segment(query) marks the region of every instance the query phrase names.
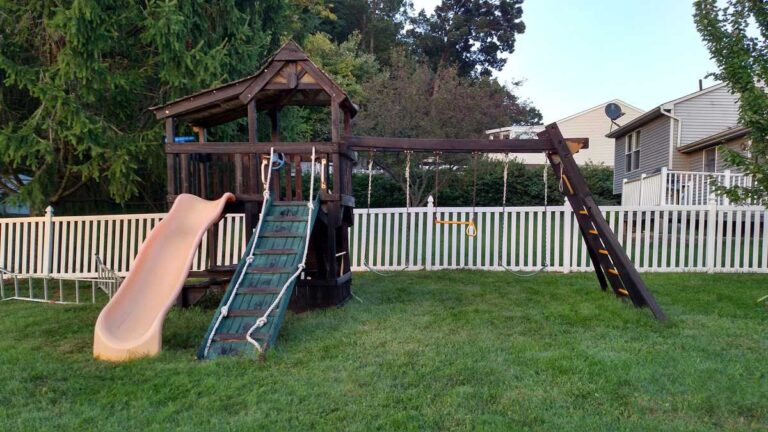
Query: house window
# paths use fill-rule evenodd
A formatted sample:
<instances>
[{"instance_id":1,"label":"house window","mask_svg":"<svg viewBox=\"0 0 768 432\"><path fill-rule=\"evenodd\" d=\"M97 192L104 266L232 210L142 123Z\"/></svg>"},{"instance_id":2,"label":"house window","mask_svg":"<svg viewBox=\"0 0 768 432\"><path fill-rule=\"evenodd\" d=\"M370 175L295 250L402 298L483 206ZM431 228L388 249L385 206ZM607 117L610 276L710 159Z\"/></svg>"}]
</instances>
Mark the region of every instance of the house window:
<instances>
[{"instance_id":1,"label":"house window","mask_svg":"<svg viewBox=\"0 0 768 432\"><path fill-rule=\"evenodd\" d=\"M717 148L716 147L708 149L705 149L703 153L703 172L716 172L717 166Z\"/></svg>"},{"instance_id":2,"label":"house window","mask_svg":"<svg viewBox=\"0 0 768 432\"><path fill-rule=\"evenodd\" d=\"M626 136L625 141L625 162L626 172L630 172L639 169L640 165L640 131L638 130Z\"/></svg>"}]
</instances>

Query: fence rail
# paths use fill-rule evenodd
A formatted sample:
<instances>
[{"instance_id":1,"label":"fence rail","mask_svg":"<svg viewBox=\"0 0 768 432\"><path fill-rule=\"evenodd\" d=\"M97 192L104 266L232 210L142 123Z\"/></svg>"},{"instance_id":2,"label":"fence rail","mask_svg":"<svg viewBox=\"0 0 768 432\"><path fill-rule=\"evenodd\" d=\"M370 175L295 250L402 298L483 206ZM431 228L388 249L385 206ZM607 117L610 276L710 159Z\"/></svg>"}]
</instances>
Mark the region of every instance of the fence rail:
<instances>
[{"instance_id":1,"label":"fence rail","mask_svg":"<svg viewBox=\"0 0 768 432\"><path fill-rule=\"evenodd\" d=\"M350 231L350 258L353 271L366 270L365 264L378 269L446 269L465 268L494 270L511 269L525 271L536 270L546 265L549 271L591 271L591 264L572 211L569 206L545 207L479 207L474 215L478 233L476 237L466 236L461 225L436 224L433 220L469 221L473 216L472 208L434 206L418 208L357 209L354 214L355 222ZM765 229L766 209L762 207L729 207L713 204L704 206L607 206L602 208L606 218L633 262L642 271L677 272L751 272L768 273L768 234ZM164 214L68 217L55 217L50 212L44 217L0 219L0 266L16 274L79 277L97 277L99 270L95 256L100 256L105 265L121 276L127 275L140 246L153 227L163 218ZM215 227L218 231L217 265L235 264L243 254L247 238L242 215L228 215ZM207 249L200 247L193 262L193 270L202 270L207 258Z\"/></svg>"}]
</instances>

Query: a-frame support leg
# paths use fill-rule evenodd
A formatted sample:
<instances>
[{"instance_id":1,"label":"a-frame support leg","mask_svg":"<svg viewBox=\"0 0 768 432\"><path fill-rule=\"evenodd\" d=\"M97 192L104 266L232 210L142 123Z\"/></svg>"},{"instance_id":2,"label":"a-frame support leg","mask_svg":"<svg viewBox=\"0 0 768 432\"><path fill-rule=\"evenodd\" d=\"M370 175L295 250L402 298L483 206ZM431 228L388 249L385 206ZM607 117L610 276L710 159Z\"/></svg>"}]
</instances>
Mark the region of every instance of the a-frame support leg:
<instances>
[{"instance_id":1,"label":"a-frame support leg","mask_svg":"<svg viewBox=\"0 0 768 432\"><path fill-rule=\"evenodd\" d=\"M594 200L587 184L574 160L572 152L556 124L552 124L539 134L539 138L550 140L555 150L546 154L556 175L563 185L563 190L574 212L601 286L605 287L606 278L616 295L620 297L629 297L635 306L640 307L647 306L658 320L665 320L666 316L658 305L611 229Z\"/></svg>"}]
</instances>

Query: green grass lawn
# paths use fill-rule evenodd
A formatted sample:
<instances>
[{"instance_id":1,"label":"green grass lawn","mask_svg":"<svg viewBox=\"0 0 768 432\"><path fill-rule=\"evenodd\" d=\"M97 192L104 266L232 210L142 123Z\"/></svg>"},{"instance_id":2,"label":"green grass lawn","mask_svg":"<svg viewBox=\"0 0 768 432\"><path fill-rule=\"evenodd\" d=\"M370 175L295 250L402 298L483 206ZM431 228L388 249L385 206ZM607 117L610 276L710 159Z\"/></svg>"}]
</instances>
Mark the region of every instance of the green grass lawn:
<instances>
[{"instance_id":1,"label":"green grass lawn","mask_svg":"<svg viewBox=\"0 0 768 432\"><path fill-rule=\"evenodd\" d=\"M768 277L759 275L649 274L646 280L671 320L664 325L653 320L648 310L637 310L598 290L593 274L547 275L523 278L502 273L460 271L403 273L387 278L371 275L355 275L354 290L364 303L287 317L277 346L262 364L234 357L199 363L193 355L213 313L209 310L172 310L165 327L165 351L160 357L119 364L91 360L92 328L100 307L1 302L0 310L0 430L330 430L711 430L768 428L768 310L754 301L768 292Z\"/></svg>"}]
</instances>

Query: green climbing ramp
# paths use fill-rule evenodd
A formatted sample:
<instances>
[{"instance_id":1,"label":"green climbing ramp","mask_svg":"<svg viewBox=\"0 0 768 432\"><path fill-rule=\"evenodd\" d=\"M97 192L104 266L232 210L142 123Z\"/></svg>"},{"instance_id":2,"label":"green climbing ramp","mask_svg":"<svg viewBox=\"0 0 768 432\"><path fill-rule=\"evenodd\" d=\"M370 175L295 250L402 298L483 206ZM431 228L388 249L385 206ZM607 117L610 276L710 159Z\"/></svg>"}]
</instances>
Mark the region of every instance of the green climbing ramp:
<instances>
[{"instance_id":1,"label":"green climbing ramp","mask_svg":"<svg viewBox=\"0 0 768 432\"><path fill-rule=\"evenodd\" d=\"M296 272L303 259L308 222L311 230L316 218L319 204L317 200L311 214L306 201L268 202L264 210L264 218L259 232L253 235L227 289L198 351L198 359L209 359L224 355L235 355L256 356L260 354L257 348L246 339L246 334L277 298L282 288ZM295 284L295 278L287 287L279 303L268 317L265 325L250 335L264 351L274 345ZM252 263L247 260L254 241L256 241ZM222 310L229 303L227 316L221 316ZM243 279L235 291L237 281L244 270Z\"/></svg>"}]
</instances>

